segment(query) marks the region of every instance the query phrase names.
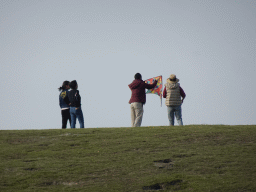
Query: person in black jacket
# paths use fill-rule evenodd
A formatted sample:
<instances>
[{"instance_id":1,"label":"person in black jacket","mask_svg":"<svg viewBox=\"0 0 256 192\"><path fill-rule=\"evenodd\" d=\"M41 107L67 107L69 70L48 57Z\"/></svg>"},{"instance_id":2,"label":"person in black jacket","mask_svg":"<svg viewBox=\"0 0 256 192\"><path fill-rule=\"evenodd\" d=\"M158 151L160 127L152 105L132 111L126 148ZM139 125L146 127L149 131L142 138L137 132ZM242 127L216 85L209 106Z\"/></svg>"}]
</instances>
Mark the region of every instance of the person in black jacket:
<instances>
[{"instance_id":1,"label":"person in black jacket","mask_svg":"<svg viewBox=\"0 0 256 192\"><path fill-rule=\"evenodd\" d=\"M76 119L77 117L80 125L80 128L84 128L84 122L83 113L81 107L81 99L78 89L77 91L78 85L75 79L74 81L70 82L69 86L73 90L69 91L68 96L70 103L70 108L71 124L71 128L75 128L76 123Z\"/></svg>"},{"instance_id":2,"label":"person in black jacket","mask_svg":"<svg viewBox=\"0 0 256 192\"><path fill-rule=\"evenodd\" d=\"M61 92L59 96L59 104L61 109L62 121L62 129L66 129L67 123L68 119L71 127L71 121L69 101L68 95L67 95L69 91L68 90L70 89L69 84L71 82L67 81L64 81L61 87L59 88L58 88Z\"/></svg>"}]
</instances>

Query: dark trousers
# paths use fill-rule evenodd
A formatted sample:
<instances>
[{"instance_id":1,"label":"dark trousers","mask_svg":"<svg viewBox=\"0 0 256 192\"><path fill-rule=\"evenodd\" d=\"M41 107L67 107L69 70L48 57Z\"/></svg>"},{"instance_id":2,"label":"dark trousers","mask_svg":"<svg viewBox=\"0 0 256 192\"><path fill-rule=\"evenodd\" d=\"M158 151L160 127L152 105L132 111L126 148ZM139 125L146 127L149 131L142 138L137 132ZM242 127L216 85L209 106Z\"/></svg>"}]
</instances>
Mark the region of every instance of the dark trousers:
<instances>
[{"instance_id":1,"label":"dark trousers","mask_svg":"<svg viewBox=\"0 0 256 192\"><path fill-rule=\"evenodd\" d=\"M62 129L66 129L67 123L68 119L70 123L70 127L71 126L71 122L70 109L64 109L66 110L61 110L62 120Z\"/></svg>"}]
</instances>

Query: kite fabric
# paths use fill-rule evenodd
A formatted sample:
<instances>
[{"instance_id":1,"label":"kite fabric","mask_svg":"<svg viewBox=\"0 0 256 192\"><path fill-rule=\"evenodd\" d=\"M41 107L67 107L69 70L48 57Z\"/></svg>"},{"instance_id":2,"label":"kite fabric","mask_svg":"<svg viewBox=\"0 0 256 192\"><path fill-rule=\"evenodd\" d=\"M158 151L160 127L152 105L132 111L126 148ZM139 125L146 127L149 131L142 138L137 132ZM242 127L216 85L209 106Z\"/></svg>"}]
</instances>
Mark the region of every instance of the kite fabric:
<instances>
[{"instance_id":1,"label":"kite fabric","mask_svg":"<svg viewBox=\"0 0 256 192\"><path fill-rule=\"evenodd\" d=\"M145 80L145 83L150 84L151 84L155 81L153 80L157 80L158 81L156 87L152 89L148 89L146 93L147 95L148 93L157 94L159 97L160 95L161 107L162 105L162 86L163 88L162 83L162 76L158 76L156 77L155 77Z\"/></svg>"}]
</instances>

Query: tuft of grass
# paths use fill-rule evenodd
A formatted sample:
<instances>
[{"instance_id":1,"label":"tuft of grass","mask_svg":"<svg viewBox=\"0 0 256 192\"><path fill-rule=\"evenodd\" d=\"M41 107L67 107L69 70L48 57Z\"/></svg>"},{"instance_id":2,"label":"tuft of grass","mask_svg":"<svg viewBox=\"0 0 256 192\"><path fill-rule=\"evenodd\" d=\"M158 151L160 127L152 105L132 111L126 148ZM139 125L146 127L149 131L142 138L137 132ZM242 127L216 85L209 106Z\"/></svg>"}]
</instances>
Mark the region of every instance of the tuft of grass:
<instances>
[{"instance_id":1,"label":"tuft of grass","mask_svg":"<svg viewBox=\"0 0 256 192\"><path fill-rule=\"evenodd\" d=\"M136 192L160 190L165 191L210 191L237 192L256 191L256 143L256 125L237 126L217 125L190 125L182 127L174 126L147 127L131 128L118 128L47 130L0 130L0 191L38 191L116 191L120 192L131 191Z\"/></svg>"}]
</instances>

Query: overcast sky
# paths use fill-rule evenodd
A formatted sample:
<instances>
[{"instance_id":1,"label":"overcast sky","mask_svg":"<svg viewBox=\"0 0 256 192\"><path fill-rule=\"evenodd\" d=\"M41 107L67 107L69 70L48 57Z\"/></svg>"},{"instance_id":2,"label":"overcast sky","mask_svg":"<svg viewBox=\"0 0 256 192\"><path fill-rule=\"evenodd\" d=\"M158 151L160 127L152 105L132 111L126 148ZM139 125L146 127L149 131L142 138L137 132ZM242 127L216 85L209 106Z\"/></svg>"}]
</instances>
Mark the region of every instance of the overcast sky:
<instances>
[{"instance_id":1,"label":"overcast sky","mask_svg":"<svg viewBox=\"0 0 256 192\"><path fill-rule=\"evenodd\" d=\"M229 125L248 124L256 124L256 93L255 89L256 75L256 0L250 0L75 0L0 0L0 86L1 92L0 99L1 103L0 112L0 129L61 129L61 113L59 105L59 93L57 89L66 80L77 80L79 89L86 128L109 127L131 127L130 106L128 102L132 93L128 86L134 79L135 72L141 73L143 80L157 76L162 75L164 84L171 74L175 74L180 80L180 84L187 96L182 106L183 125L196 124L225 124ZM164 103L160 107L160 100L157 95L147 94L147 101L144 110L142 126L168 126L167 108ZM76 128L80 126L77 120Z\"/></svg>"}]
</instances>

